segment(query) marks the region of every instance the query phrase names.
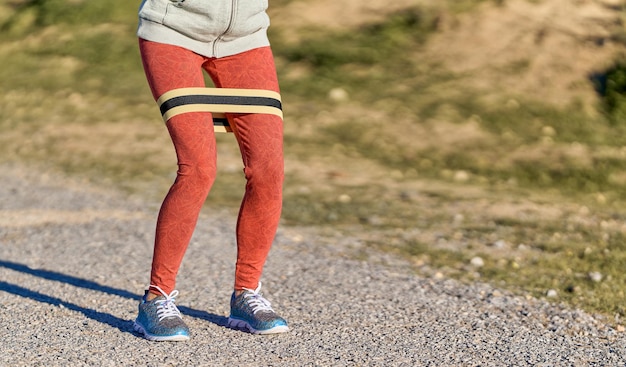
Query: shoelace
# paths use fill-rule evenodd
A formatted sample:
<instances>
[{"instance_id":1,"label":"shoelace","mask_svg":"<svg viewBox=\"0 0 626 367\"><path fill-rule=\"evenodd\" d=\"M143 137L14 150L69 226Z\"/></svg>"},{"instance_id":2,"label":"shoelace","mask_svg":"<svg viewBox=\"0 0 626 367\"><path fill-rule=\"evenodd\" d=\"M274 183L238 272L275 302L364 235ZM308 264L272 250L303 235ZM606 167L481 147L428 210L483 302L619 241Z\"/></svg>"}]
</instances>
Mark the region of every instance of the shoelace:
<instances>
[{"instance_id":1,"label":"shoelace","mask_svg":"<svg viewBox=\"0 0 626 367\"><path fill-rule=\"evenodd\" d=\"M260 311L274 312L271 306L271 303L260 294L261 284L260 281L258 287L254 290L243 288L243 289L252 293L243 294L249 306L251 307L253 314L255 314Z\"/></svg>"},{"instance_id":2,"label":"shoelace","mask_svg":"<svg viewBox=\"0 0 626 367\"><path fill-rule=\"evenodd\" d=\"M180 317L180 312L175 304L175 297L180 293L176 290L173 290L169 295L165 293L162 289L157 286L151 285L150 287L158 290L166 299L154 301L157 306L157 315L160 321L168 317Z\"/></svg>"}]
</instances>

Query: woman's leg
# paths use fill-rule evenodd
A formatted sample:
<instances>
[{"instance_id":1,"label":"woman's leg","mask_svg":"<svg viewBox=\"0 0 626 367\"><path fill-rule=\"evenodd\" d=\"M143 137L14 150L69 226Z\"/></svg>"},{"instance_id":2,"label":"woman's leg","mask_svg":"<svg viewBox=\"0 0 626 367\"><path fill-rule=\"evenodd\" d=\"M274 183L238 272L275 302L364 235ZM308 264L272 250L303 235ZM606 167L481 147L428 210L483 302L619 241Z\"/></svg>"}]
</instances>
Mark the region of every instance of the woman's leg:
<instances>
[{"instance_id":1,"label":"woman's leg","mask_svg":"<svg viewBox=\"0 0 626 367\"><path fill-rule=\"evenodd\" d=\"M234 132L241 151L247 183L237 222L237 259L235 275L235 290L256 289L258 285L266 259L274 239L280 218L282 206L282 187L284 176L283 149L283 128L282 119L274 115L260 114L239 114L232 116ZM208 60L204 65L217 87L226 88L261 89L279 91L273 56L270 47L265 47L252 50L229 57Z\"/></svg>"},{"instance_id":2,"label":"woman's leg","mask_svg":"<svg viewBox=\"0 0 626 367\"><path fill-rule=\"evenodd\" d=\"M166 124L174 145L178 162L177 177L164 200L157 221L155 241L150 284L160 287L167 295L174 290L178 271L197 222L200 211L214 181L216 176L216 151L212 117L210 113L186 113L171 118ZM175 46L140 40L140 49L145 72L153 95L155 99L169 90L187 87L205 87L202 68L205 58L185 49ZM160 295L159 291L153 290L154 293Z\"/></svg>"}]
</instances>

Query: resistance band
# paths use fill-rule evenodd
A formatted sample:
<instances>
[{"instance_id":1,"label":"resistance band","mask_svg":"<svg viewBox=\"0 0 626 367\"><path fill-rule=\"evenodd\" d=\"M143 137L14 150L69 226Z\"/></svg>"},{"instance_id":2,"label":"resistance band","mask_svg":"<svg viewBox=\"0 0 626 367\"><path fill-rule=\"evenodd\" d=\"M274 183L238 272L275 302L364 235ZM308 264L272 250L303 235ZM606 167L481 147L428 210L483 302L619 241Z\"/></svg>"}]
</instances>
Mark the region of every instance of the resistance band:
<instances>
[{"instance_id":1,"label":"resistance band","mask_svg":"<svg viewBox=\"0 0 626 367\"><path fill-rule=\"evenodd\" d=\"M232 132L232 128L226 117L226 113L242 114L255 113L272 114L283 118L282 105L280 94L273 91L254 89L210 88L182 88L169 91L160 96L157 101L165 123L174 116L185 113L194 112L211 112L213 116L214 130L218 132Z\"/></svg>"}]
</instances>

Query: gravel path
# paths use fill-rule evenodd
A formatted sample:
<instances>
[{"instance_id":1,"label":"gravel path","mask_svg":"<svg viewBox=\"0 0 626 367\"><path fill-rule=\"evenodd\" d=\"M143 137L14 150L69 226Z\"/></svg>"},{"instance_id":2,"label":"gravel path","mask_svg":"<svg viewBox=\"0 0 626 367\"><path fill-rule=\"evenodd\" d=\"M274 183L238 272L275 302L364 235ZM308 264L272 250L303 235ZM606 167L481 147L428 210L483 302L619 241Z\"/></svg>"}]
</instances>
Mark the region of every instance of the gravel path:
<instances>
[{"instance_id":1,"label":"gravel path","mask_svg":"<svg viewBox=\"0 0 626 367\"><path fill-rule=\"evenodd\" d=\"M417 277L403 261L384 254L370 254L368 262L357 260L358 243L348 238L326 238L309 229L281 228L264 273L264 293L288 320L293 332L271 336L256 336L224 328L234 266L234 217L225 213L203 213L184 262L178 284L180 309L192 331L192 340L184 343L148 342L131 331L138 300L147 280L157 203L147 203L46 174L26 175L23 168L3 165L0 184L0 366L416 366L626 366L626 335L609 327L602 320L580 311L521 297L482 284L464 285L451 280Z\"/></svg>"}]
</instances>

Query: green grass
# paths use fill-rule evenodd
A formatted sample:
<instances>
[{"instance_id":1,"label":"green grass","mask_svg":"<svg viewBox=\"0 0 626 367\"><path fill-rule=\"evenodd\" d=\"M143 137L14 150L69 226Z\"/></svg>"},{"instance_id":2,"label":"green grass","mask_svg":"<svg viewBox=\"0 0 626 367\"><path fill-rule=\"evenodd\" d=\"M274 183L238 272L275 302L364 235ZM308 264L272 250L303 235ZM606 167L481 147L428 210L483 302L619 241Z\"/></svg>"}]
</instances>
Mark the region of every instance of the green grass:
<instances>
[{"instance_id":1,"label":"green grass","mask_svg":"<svg viewBox=\"0 0 626 367\"><path fill-rule=\"evenodd\" d=\"M287 30L273 25L271 32L287 117L285 143L288 161L283 224L314 226L357 238L372 247L401 254L416 263L416 271L431 269L466 281L484 280L515 291L542 297L549 288L559 291L559 300L596 312L625 315L626 252L624 237L626 168L626 127L611 111L622 111L621 68L607 70L607 77L615 82L593 116L575 102L563 109L526 96L503 95L488 103L460 76L434 63L423 53L425 43L437 29L438 9L415 7L389 16L385 21L342 32L311 28L302 30L298 42L287 42ZM137 3L118 0L105 3L91 1L23 0L2 7L12 16L0 18L0 83L5 91L0 98L0 159L53 167L68 174L84 176L98 184L112 185L156 200L164 195L176 170L172 147L143 76L135 35ZM237 148L231 135L220 135L218 147L228 169L222 169L207 205L237 210L244 182L237 158ZM472 11L481 0L440 2L453 13ZM334 88L344 89L350 97L348 102L330 100L327 95ZM528 60L512 64L505 72L518 73L528 68ZM471 267L470 260L478 255L485 260L482 268ZM598 271L604 276L598 283L589 274ZM290 2L275 0L272 7Z\"/></svg>"}]
</instances>

